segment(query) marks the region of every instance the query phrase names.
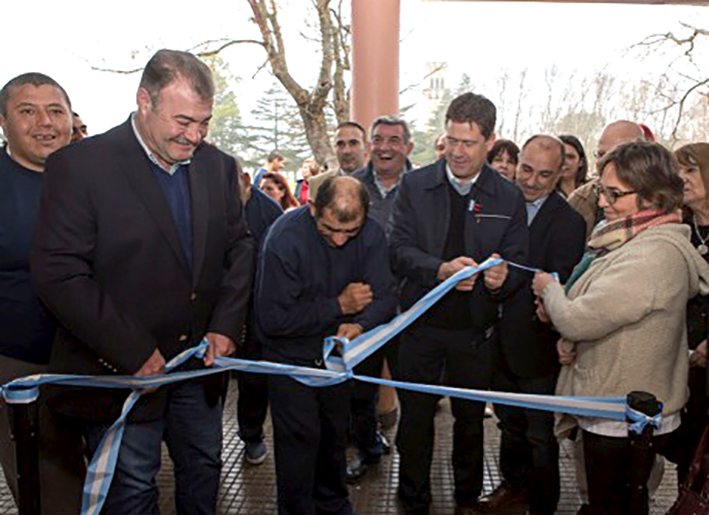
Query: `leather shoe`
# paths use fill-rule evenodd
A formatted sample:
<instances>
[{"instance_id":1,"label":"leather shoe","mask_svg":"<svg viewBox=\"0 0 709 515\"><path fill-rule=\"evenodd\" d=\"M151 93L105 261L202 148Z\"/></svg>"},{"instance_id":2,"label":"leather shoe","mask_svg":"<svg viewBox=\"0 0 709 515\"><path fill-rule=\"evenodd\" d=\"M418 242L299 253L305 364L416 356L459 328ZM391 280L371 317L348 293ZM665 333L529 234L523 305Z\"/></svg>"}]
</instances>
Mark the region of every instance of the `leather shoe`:
<instances>
[{"instance_id":1,"label":"leather shoe","mask_svg":"<svg viewBox=\"0 0 709 515\"><path fill-rule=\"evenodd\" d=\"M528 503L528 494L526 490L522 488L517 488L504 481L490 494L480 497L477 501L476 510L481 513L492 513L505 508L517 505Z\"/></svg>"}]
</instances>

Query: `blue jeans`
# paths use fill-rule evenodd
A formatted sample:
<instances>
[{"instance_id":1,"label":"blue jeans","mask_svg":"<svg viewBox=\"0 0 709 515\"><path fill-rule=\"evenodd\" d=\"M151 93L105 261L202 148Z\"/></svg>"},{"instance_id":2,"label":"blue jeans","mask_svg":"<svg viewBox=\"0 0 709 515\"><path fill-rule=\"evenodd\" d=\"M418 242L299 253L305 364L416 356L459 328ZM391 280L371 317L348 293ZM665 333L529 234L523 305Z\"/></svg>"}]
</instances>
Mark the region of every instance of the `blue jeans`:
<instances>
[{"instance_id":1,"label":"blue jeans","mask_svg":"<svg viewBox=\"0 0 709 515\"><path fill-rule=\"evenodd\" d=\"M127 423L118 457L115 475L102 513L109 515L159 515L158 491L155 479L161 463L161 443L164 437L167 444L170 456L174 462L176 506L178 515L202 515L215 514L221 467L222 427L222 410L221 401L210 407L205 400L204 386L199 379L178 384L170 392L164 418L156 421ZM86 428L87 450L92 456L110 423L89 423Z\"/></svg>"}]
</instances>

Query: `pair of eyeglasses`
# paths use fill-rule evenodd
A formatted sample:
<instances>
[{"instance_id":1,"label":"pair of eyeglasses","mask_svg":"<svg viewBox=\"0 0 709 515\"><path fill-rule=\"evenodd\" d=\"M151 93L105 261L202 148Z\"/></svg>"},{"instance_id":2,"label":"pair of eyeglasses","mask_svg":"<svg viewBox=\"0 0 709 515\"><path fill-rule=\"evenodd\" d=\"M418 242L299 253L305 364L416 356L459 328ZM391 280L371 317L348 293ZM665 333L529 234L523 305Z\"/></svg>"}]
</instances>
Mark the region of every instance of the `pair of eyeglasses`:
<instances>
[{"instance_id":1,"label":"pair of eyeglasses","mask_svg":"<svg viewBox=\"0 0 709 515\"><path fill-rule=\"evenodd\" d=\"M638 192L634 190L627 191L623 191L606 187L599 183L596 183L594 187L597 196L603 195L603 196L610 205L613 205L621 198Z\"/></svg>"}]
</instances>

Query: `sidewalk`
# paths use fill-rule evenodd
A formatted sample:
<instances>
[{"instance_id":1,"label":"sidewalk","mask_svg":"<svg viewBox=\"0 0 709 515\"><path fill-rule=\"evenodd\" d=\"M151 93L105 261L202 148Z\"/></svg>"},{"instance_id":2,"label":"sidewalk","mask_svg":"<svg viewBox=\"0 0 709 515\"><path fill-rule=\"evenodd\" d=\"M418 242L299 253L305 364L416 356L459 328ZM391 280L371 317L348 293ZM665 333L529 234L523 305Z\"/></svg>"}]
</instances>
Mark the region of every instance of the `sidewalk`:
<instances>
[{"instance_id":1,"label":"sidewalk","mask_svg":"<svg viewBox=\"0 0 709 515\"><path fill-rule=\"evenodd\" d=\"M237 434L235 411L236 403L236 381L232 381L225 409L224 428L224 444L222 480L218 504L220 514L267 515L276 513L276 497L275 474L272 452L261 466L249 466L243 459L244 447ZM396 495L398 464L398 455L393 452L387 456L356 485L350 487L350 497L356 512L362 515L395 515L401 513ZM454 510L452 471L450 467L450 456L452 445L452 419L449 402L444 402L436 417L436 443L432 473L432 488L433 500L431 515L452 515ZM557 515L575 515L580 503L575 486L575 475L570 447L563 446L561 450L561 499ZM484 492L490 492L500 481L498 465L499 432L494 418L485 421L486 440ZM673 464L667 463L664 479L650 510L650 515L664 515L676 496L676 477ZM161 493L161 514L166 515L174 514L172 466L165 450L163 462L164 466L157 480ZM2 477L0 480L0 514L15 515L17 511ZM270 424L266 429L269 449L272 450ZM394 442L395 430L386 431L390 441ZM523 515L524 511L508 511L506 515Z\"/></svg>"}]
</instances>

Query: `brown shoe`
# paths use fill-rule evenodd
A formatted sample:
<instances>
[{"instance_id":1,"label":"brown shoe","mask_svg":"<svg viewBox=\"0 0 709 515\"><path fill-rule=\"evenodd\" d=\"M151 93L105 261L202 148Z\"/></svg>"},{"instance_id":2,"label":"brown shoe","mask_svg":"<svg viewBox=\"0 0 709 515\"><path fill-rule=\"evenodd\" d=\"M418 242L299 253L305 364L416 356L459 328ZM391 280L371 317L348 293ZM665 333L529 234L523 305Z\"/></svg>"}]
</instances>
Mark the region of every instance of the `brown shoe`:
<instances>
[{"instance_id":1,"label":"brown shoe","mask_svg":"<svg viewBox=\"0 0 709 515\"><path fill-rule=\"evenodd\" d=\"M528 503L528 494L526 490L522 488L516 488L508 483L502 482L491 494L483 496L478 499L476 508L479 513L493 513L504 508Z\"/></svg>"}]
</instances>

